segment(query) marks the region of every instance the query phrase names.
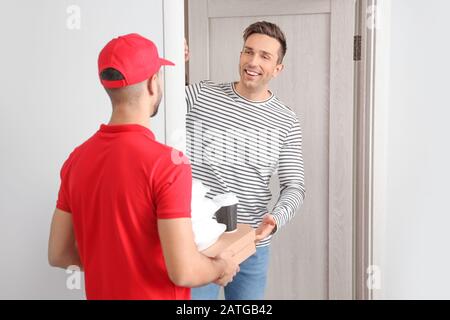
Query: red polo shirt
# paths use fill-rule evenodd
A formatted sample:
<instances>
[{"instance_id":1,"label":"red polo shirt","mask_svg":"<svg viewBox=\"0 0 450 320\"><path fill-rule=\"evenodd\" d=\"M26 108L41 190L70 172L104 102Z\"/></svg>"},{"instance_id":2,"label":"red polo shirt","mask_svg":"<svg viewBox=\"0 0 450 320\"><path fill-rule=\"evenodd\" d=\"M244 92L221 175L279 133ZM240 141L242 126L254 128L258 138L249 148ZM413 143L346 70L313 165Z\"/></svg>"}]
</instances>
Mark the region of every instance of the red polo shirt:
<instances>
[{"instance_id":1,"label":"red polo shirt","mask_svg":"<svg viewBox=\"0 0 450 320\"><path fill-rule=\"evenodd\" d=\"M85 272L85 281L86 295L88 299L190 299L190 289L177 286L170 281L165 264L157 229L157 219L166 219L190 217L191 184L192 182L190 164L176 164L171 160L172 148L155 141L154 135L148 128L138 125L101 125L100 130L84 143L73 151L61 169L61 183L57 203L57 208L72 214L76 240L80 256Z\"/></svg>"}]
</instances>

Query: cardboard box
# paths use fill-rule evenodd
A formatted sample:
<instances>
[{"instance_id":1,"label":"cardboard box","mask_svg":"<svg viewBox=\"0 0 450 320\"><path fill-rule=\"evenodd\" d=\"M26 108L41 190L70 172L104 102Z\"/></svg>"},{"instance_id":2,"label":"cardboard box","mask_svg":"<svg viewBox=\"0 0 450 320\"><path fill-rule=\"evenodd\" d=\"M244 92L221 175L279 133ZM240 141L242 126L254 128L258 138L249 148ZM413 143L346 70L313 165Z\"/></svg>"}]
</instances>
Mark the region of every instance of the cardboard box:
<instances>
[{"instance_id":1,"label":"cardboard box","mask_svg":"<svg viewBox=\"0 0 450 320\"><path fill-rule=\"evenodd\" d=\"M240 264L256 252L255 239L255 230L251 226L244 224L237 224L237 230L232 232L227 233L223 233L219 238L213 245L202 251L203 254L209 257L214 257L226 250L229 250L233 252L233 256L236 262Z\"/></svg>"}]
</instances>

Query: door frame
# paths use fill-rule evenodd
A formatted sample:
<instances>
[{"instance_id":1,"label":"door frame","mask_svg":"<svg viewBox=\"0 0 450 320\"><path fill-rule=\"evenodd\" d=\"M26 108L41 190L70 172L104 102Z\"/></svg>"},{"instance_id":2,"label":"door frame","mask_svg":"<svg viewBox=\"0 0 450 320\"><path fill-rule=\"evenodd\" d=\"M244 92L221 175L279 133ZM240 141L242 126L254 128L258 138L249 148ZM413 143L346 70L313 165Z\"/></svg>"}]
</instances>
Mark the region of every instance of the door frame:
<instances>
[{"instance_id":1,"label":"door frame","mask_svg":"<svg viewBox=\"0 0 450 320\"><path fill-rule=\"evenodd\" d=\"M185 120L184 116L186 112L185 99L185 92L184 88L185 84L184 42L185 14L184 0L173 0L169 1L162 1L163 9L163 27L164 33L163 42L163 50L159 53L167 59L175 63L175 67L168 67L164 68L164 80L165 129L165 144L184 152L185 150Z\"/></svg>"},{"instance_id":2,"label":"door frame","mask_svg":"<svg viewBox=\"0 0 450 320\"><path fill-rule=\"evenodd\" d=\"M372 16L367 17L368 12L376 0L359 0L356 5L356 20L355 37L359 37L360 57L355 63L355 115L356 119L355 150L355 231L355 298L361 300L371 299L371 292L366 284L366 273L372 262L372 198L371 194L373 177L373 164L372 160L373 150L372 118L373 114L373 66L375 44L374 37L374 30L368 26L373 22ZM355 38L355 43L359 40Z\"/></svg>"},{"instance_id":3,"label":"door frame","mask_svg":"<svg viewBox=\"0 0 450 320\"><path fill-rule=\"evenodd\" d=\"M383 255L385 227L386 179L386 151L387 109L389 93L389 81L390 13L390 0L359 0L357 4L357 15L356 34L361 36L361 60L355 62L355 97L356 107L355 164L355 299L370 300L382 298L383 273Z\"/></svg>"}]
</instances>

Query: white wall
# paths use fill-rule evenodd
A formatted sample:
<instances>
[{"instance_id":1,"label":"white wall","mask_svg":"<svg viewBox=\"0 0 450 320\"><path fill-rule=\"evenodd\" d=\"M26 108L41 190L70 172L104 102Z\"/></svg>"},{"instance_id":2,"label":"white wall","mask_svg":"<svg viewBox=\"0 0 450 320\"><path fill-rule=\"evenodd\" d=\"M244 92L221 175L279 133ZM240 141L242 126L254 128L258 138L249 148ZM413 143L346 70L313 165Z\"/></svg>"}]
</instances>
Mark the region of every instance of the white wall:
<instances>
[{"instance_id":1,"label":"white wall","mask_svg":"<svg viewBox=\"0 0 450 320\"><path fill-rule=\"evenodd\" d=\"M418 299L441 298L450 299L450 248L450 207L449 203L450 159L450 105L449 100L450 44L448 40L448 14L450 10L450 0L392 0L391 4L390 31L390 46L379 49L386 50L389 56L384 58L390 61L390 77L377 79L389 82L388 104L385 108L386 132L375 131L375 140L380 137L385 140L385 158L375 162L375 166L386 167L385 176L377 178L385 181L385 204L374 204L385 209L382 217L377 217L384 225L377 230L383 234L383 239L375 235L379 241L382 278L380 298L395 299Z\"/></svg>"},{"instance_id":2,"label":"white wall","mask_svg":"<svg viewBox=\"0 0 450 320\"><path fill-rule=\"evenodd\" d=\"M0 57L1 65L0 74L0 145L1 149L0 170L0 299L51 299L83 298L83 290L70 291L66 287L66 275L64 271L49 267L47 261L47 247L49 228L59 185L59 171L62 164L72 150L95 132L101 123L107 123L110 115L110 103L98 81L96 64L99 51L109 40L118 35L133 32L137 32L154 40L160 50L160 55L164 54L164 32L168 35L171 31L163 26L171 11L163 13L163 0L135 0L131 1L113 0L39 0L2 0L0 15L1 44ZM65 25L70 14L65 11L70 5L78 5L81 10L81 30L71 30ZM165 141L165 109L162 104L157 118L151 120L151 126L159 141ZM179 27L179 58L175 61L183 61L183 29ZM168 92L172 95L178 95L184 102L184 86L176 93ZM170 76L166 78L166 89L172 85ZM181 85L184 78L184 68L181 72ZM173 53L167 58L175 58Z\"/></svg>"}]
</instances>

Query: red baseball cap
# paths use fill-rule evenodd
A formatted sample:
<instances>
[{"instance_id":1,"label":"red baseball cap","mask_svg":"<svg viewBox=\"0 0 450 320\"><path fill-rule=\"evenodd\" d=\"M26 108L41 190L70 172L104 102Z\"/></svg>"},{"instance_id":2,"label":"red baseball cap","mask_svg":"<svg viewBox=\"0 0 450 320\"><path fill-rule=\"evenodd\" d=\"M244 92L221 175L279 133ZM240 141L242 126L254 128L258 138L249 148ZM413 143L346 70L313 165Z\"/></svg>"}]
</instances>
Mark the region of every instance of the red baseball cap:
<instances>
[{"instance_id":1,"label":"red baseball cap","mask_svg":"<svg viewBox=\"0 0 450 320\"><path fill-rule=\"evenodd\" d=\"M136 33L133 33L115 38L108 43L101 51L98 58L98 69L100 80L104 87L109 88L119 88L138 83L150 78L158 71L162 65L174 65L174 63L159 57L157 47L151 40L147 39ZM124 76L124 80L118 80L110 81L101 79L100 73L108 68L113 68L119 71Z\"/></svg>"}]
</instances>

